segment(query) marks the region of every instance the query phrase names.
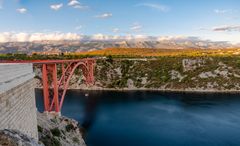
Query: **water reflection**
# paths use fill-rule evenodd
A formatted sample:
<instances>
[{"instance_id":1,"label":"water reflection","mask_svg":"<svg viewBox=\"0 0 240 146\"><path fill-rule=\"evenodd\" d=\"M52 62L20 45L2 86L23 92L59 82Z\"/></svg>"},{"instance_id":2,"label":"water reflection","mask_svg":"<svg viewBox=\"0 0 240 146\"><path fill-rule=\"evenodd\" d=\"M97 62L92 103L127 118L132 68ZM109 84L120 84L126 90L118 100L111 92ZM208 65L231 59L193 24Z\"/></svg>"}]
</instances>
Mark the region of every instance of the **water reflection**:
<instances>
[{"instance_id":1,"label":"water reflection","mask_svg":"<svg viewBox=\"0 0 240 146\"><path fill-rule=\"evenodd\" d=\"M82 127L88 131L89 129L89 127L90 129L92 125L95 120L97 113L97 109L99 102L99 98L96 98L94 94L89 97L89 93L88 92L88 96L84 97L86 98L85 105L84 115L82 125Z\"/></svg>"},{"instance_id":2,"label":"water reflection","mask_svg":"<svg viewBox=\"0 0 240 146\"><path fill-rule=\"evenodd\" d=\"M239 94L207 94L173 93L149 92L127 92L93 91L89 92L89 96L85 97L85 91L71 91L67 93L63 107L62 114L77 119L87 130L87 135L86 139L88 146L153 146L168 145L172 146L179 145L200 146L205 145L209 146L216 145L240 145L240 101ZM38 106L41 110L40 98L42 96L40 91L36 92L38 102Z\"/></svg>"}]
</instances>

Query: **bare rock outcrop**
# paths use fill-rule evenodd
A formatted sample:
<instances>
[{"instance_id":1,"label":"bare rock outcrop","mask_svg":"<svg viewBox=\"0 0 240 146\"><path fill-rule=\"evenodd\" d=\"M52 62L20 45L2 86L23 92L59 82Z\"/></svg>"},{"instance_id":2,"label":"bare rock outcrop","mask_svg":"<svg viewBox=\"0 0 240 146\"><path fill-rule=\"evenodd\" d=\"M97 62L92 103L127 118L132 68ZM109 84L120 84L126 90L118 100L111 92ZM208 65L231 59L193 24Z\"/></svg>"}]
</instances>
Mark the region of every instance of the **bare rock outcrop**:
<instances>
[{"instance_id":1,"label":"bare rock outcrop","mask_svg":"<svg viewBox=\"0 0 240 146\"><path fill-rule=\"evenodd\" d=\"M44 113L38 113L38 123L39 141L41 141L46 146L86 146L86 145L82 137L81 130L81 129L78 124L78 122L72 119L64 117L65 116L59 116L49 113L48 114Z\"/></svg>"},{"instance_id":2,"label":"bare rock outcrop","mask_svg":"<svg viewBox=\"0 0 240 146\"><path fill-rule=\"evenodd\" d=\"M1 130L0 133L0 146L44 146L44 145L38 142L34 139L29 137L29 136L26 135L21 133L20 131L14 130L4 129L6 130Z\"/></svg>"}]
</instances>

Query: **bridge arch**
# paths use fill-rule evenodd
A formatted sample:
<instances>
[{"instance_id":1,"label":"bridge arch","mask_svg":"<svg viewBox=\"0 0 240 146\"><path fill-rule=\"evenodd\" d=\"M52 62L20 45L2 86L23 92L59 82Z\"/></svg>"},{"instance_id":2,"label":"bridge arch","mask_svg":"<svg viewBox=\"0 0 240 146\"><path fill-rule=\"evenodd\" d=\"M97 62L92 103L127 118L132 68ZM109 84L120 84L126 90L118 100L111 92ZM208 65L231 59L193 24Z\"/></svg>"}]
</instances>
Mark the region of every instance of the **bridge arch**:
<instances>
[{"instance_id":1,"label":"bridge arch","mask_svg":"<svg viewBox=\"0 0 240 146\"><path fill-rule=\"evenodd\" d=\"M62 108L63 102L66 94L67 88L68 90L69 84L71 79L74 74L75 70L79 68L80 70L81 68L84 78L85 76L86 83L88 83L88 80L90 79L88 79L90 75L89 74L89 69L85 63L81 62L80 62L76 64L75 64L73 68L71 69L70 67L65 70L71 70L70 71L70 73L66 81L66 82L64 81L65 83L63 83L63 92L61 96L60 103L60 109ZM68 72L66 71L65 71L62 76L62 77L60 78L65 78L63 76L67 76L65 74ZM61 85L61 81L59 82L59 86ZM62 80L63 81L63 79Z\"/></svg>"},{"instance_id":2,"label":"bridge arch","mask_svg":"<svg viewBox=\"0 0 240 146\"><path fill-rule=\"evenodd\" d=\"M61 111L66 93L69 86L70 81L76 69L81 69L84 77L85 77L85 83L88 85L94 84L94 72L93 74L95 61L94 59L82 59L82 60L64 63L61 63L62 69L61 74L59 80L58 79L57 73L59 73L57 65L57 63L52 64L42 64L42 80L43 84L44 102L44 107L46 112L50 112L54 111L58 113ZM49 94L52 92L50 90L49 85L53 87L53 96ZM49 73L52 78L52 79L49 80Z\"/></svg>"}]
</instances>

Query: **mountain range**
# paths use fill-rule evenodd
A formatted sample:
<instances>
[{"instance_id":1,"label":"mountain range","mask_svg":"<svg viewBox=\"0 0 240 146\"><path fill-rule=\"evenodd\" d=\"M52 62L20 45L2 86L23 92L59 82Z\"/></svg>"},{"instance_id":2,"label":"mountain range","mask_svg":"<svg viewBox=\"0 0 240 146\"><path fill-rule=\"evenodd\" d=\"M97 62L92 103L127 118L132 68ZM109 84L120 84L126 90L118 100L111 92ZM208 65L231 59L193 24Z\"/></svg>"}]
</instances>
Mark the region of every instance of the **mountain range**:
<instances>
[{"instance_id":1,"label":"mountain range","mask_svg":"<svg viewBox=\"0 0 240 146\"><path fill-rule=\"evenodd\" d=\"M171 49L218 49L231 48L235 48L240 46L240 44L232 44L228 42L222 41L215 42L208 40L202 40L196 37L154 37L122 38L112 39L114 38L89 38L85 37L85 38L78 40L59 40L55 41L51 40L49 41L41 40L43 41L21 42L8 42L0 43L0 54L9 53L25 53L30 54L34 52L82 52L89 51L98 50L106 48L148 48Z\"/></svg>"}]
</instances>

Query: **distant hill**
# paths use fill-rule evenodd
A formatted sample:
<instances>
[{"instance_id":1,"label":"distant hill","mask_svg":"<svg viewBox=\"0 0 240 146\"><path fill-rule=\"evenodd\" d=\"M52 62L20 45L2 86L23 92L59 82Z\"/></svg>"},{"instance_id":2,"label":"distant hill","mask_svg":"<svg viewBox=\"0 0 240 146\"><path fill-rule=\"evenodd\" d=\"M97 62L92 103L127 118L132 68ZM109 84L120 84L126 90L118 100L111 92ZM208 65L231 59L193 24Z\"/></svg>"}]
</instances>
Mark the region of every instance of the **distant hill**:
<instances>
[{"instance_id":1,"label":"distant hill","mask_svg":"<svg viewBox=\"0 0 240 146\"><path fill-rule=\"evenodd\" d=\"M99 50L106 48L150 48L173 49L217 49L232 48L237 46L233 45L227 42L215 42L206 40L202 40L195 38L173 38L171 39L145 39L147 40L142 39L120 40L86 40L70 41L64 40L66 41L49 41L27 42L14 42L0 43L0 53L17 53L15 52L24 53L28 53L30 54L34 52L52 52L50 51L59 52L81 52Z\"/></svg>"},{"instance_id":2,"label":"distant hill","mask_svg":"<svg viewBox=\"0 0 240 146\"><path fill-rule=\"evenodd\" d=\"M84 55L95 56L104 57L108 56L117 57L141 57L149 57L174 56L229 56L240 55L240 48L216 49L162 49L154 48L156 49L150 48L108 48L106 49L91 51L77 53L73 53L73 55Z\"/></svg>"}]
</instances>

